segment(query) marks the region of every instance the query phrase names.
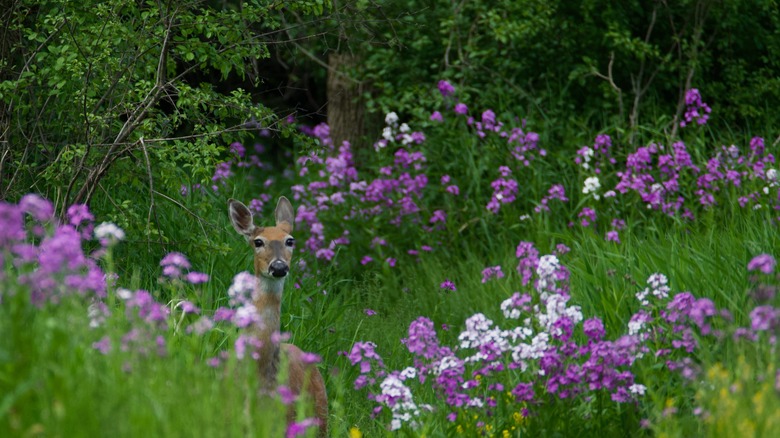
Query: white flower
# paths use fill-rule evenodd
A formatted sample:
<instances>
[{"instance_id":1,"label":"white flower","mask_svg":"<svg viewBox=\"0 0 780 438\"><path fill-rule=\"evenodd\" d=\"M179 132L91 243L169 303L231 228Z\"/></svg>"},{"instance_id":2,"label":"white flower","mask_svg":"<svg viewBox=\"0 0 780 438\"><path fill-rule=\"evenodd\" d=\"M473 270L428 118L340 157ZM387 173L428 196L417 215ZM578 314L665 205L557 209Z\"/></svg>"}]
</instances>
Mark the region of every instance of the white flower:
<instances>
[{"instance_id":1,"label":"white flower","mask_svg":"<svg viewBox=\"0 0 780 438\"><path fill-rule=\"evenodd\" d=\"M382 137L386 140L389 141L393 141L393 131L391 127L388 126L383 129Z\"/></svg>"},{"instance_id":2,"label":"white flower","mask_svg":"<svg viewBox=\"0 0 780 438\"><path fill-rule=\"evenodd\" d=\"M519 319L521 313L519 309L513 307L513 298L508 298L501 303L500 308L505 317L509 319Z\"/></svg>"},{"instance_id":3,"label":"white flower","mask_svg":"<svg viewBox=\"0 0 780 438\"><path fill-rule=\"evenodd\" d=\"M594 193L594 198L598 200L600 197L597 192L601 187L600 183L599 178L594 176L595 177L590 177L585 180L582 192L583 194Z\"/></svg>"},{"instance_id":4,"label":"white flower","mask_svg":"<svg viewBox=\"0 0 780 438\"><path fill-rule=\"evenodd\" d=\"M640 333L644 327L644 321L643 321L639 319L638 320L630 321L628 324L628 330L629 328L628 334L633 336Z\"/></svg>"},{"instance_id":5,"label":"white flower","mask_svg":"<svg viewBox=\"0 0 780 438\"><path fill-rule=\"evenodd\" d=\"M415 378L417 373L417 372L416 368L412 367L408 367L403 370L399 373L403 381L409 378Z\"/></svg>"},{"instance_id":6,"label":"white flower","mask_svg":"<svg viewBox=\"0 0 780 438\"><path fill-rule=\"evenodd\" d=\"M654 273L648 278L647 282L651 287L655 288L659 288L660 286L664 286L668 284L668 280L666 276L660 273Z\"/></svg>"},{"instance_id":7,"label":"white flower","mask_svg":"<svg viewBox=\"0 0 780 438\"><path fill-rule=\"evenodd\" d=\"M773 181L773 182L777 181L778 177L778 173L776 169L772 168L771 168L766 171L766 176L769 181Z\"/></svg>"},{"instance_id":8,"label":"white flower","mask_svg":"<svg viewBox=\"0 0 780 438\"><path fill-rule=\"evenodd\" d=\"M410 131L410 128L407 123L404 123L400 125L399 130L402 133L406 133Z\"/></svg>"},{"instance_id":9,"label":"white flower","mask_svg":"<svg viewBox=\"0 0 780 438\"><path fill-rule=\"evenodd\" d=\"M386 124L389 126L395 126L397 123L399 119L398 115L394 112L391 112L386 115L385 120Z\"/></svg>"},{"instance_id":10,"label":"white flower","mask_svg":"<svg viewBox=\"0 0 780 438\"><path fill-rule=\"evenodd\" d=\"M117 296L121 299L126 301L132 298L133 296L133 292L127 289L123 288L118 288L116 292Z\"/></svg>"},{"instance_id":11,"label":"white flower","mask_svg":"<svg viewBox=\"0 0 780 438\"><path fill-rule=\"evenodd\" d=\"M586 146L582 148L582 164L581 164L584 169L589 169L590 167L589 163L594 154L594 150L591 148Z\"/></svg>"},{"instance_id":12,"label":"white flower","mask_svg":"<svg viewBox=\"0 0 780 438\"><path fill-rule=\"evenodd\" d=\"M245 271L235 276L231 285L228 290L231 305L241 305L255 299L256 298L257 280L255 276Z\"/></svg>"},{"instance_id":13,"label":"white flower","mask_svg":"<svg viewBox=\"0 0 780 438\"><path fill-rule=\"evenodd\" d=\"M640 384L634 384L629 387L629 391L634 394L640 395L644 395L647 389L644 385Z\"/></svg>"},{"instance_id":14,"label":"white flower","mask_svg":"<svg viewBox=\"0 0 780 438\"><path fill-rule=\"evenodd\" d=\"M94 233L95 237L99 240L104 241L109 245L116 243L125 239L125 234L123 230L116 225L112 223L108 222L103 222L95 228Z\"/></svg>"}]
</instances>

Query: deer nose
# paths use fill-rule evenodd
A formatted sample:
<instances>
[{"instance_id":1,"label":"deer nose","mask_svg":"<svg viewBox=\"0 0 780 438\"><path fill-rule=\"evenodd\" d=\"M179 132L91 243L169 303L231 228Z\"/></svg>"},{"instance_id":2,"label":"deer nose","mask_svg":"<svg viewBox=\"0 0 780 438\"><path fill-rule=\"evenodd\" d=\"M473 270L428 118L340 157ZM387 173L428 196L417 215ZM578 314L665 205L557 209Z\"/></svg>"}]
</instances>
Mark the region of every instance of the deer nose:
<instances>
[{"instance_id":1,"label":"deer nose","mask_svg":"<svg viewBox=\"0 0 780 438\"><path fill-rule=\"evenodd\" d=\"M269 266L269 273L274 277L280 278L284 277L288 274L289 270L289 266L284 261L280 260L274 260Z\"/></svg>"}]
</instances>

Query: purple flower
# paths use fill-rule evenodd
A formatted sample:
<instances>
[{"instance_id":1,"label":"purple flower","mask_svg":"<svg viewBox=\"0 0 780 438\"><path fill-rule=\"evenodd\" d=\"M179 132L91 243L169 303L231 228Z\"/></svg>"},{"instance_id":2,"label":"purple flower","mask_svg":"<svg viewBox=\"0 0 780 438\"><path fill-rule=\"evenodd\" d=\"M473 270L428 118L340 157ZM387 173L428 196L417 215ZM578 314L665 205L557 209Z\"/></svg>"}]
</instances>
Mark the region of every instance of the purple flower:
<instances>
[{"instance_id":1,"label":"purple flower","mask_svg":"<svg viewBox=\"0 0 780 438\"><path fill-rule=\"evenodd\" d=\"M443 122L443 118L442 114L439 111L435 111L431 114L430 119L431 121L442 122Z\"/></svg>"},{"instance_id":2,"label":"purple flower","mask_svg":"<svg viewBox=\"0 0 780 438\"><path fill-rule=\"evenodd\" d=\"M198 314L201 310L191 302L186 300L185 301L181 301L179 304L181 311L185 314Z\"/></svg>"},{"instance_id":3,"label":"purple flower","mask_svg":"<svg viewBox=\"0 0 780 438\"><path fill-rule=\"evenodd\" d=\"M315 427L319 425L319 420L315 418L307 418L299 422L294 422L288 425L285 436L287 438L294 438L305 435L307 429L311 427Z\"/></svg>"},{"instance_id":4,"label":"purple flower","mask_svg":"<svg viewBox=\"0 0 780 438\"><path fill-rule=\"evenodd\" d=\"M445 222L446 222L446 218L447 216L444 210L435 210L432 215L429 221L430 223Z\"/></svg>"},{"instance_id":5,"label":"purple flower","mask_svg":"<svg viewBox=\"0 0 780 438\"><path fill-rule=\"evenodd\" d=\"M208 282L209 278L208 274L193 271L188 273L185 277L186 281L191 284L199 284L203 283Z\"/></svg>"},{"instance_id":6,"label":"purple flower","mask_svg":"<svg viewBox=\"0 0 780 438\"><path fill-rule=\"evenodd\" d=\"M765 274L769 274L773 273L776 265L776 261L773 256L765 253L754 257L748 264L747 267L748 271L755 271L757 270L762 272Z\"/></svg>"},{"instance_id":7,"label":"purple flower","mask_svg":"<svg viewBox=\"0 0 780 438\"><path fill-rule=\"evenodd\" d=\"M443 97L447 97L453 94L454 94L455 90L454 88L448 81L444 80L440 80L438 83L438 88Z\"/></svg>"},{"instance_id":8,"label":"purple flower","mask_svg":"<svg viewBox=\"0 0 780 438\"><path fill-rule=\"evenodd\" d=\"M374 310L369 308L365 308L364 311L364 313L368 316L372 316L377 314L378 313Z\"/></svg>"},{"instance_id":9,"label":"purple flower","mask_svg":"<svg viewBox=\"0 0 780 438\"><path fill-rule=\"evenodd\" d=\"M27 194L20 199L19 208L23 211L31 215L36 221L44 222L53 218L54 210L52 203L46 199L36 194Z\"/></svg>"},{"instance_id":10,"label":"purple flower","mask_svg":"<svg viewBox=\"0 0 780 438\"><path fill-rule=\"evenodd\" d=\"M372 342L356 342L347 356L352 365L360 364L360 373L365 374L371 371L371 360L375 361L380 368L384 368L384 364L380 356L375 352L376 345Z\"/></svg>"},{"instance_id":11,"label":"purple flower","mask_svg":"<svg viewBox=\"0 0 780 438\"><path fill-rule=\"evenodd\" d=\"M230 145L230 152L236 154L239 158L243 158L245 155L245 148L242 144L238 142L235 142Z\"/></svg>"},{"instance_id":12,"label":"purple flower","mask_svg":"<svg viewBox=\"0 0 780 438\"><path fill-rule=\"evenodd\" d=\"M277 393L278 393L283 404L287 405L291 405L295 403L297 399L296 394L288 386L284 385L280 385L277 389Z\"/></svg>"},{"instance_id":13,"label":"purple flower","mask_svg":"<svg viewBox=\"0 0 780 438\"><path fill-rule=\"evenodd\" d=\"M8 247L17 242L23 241L27 236L24 225L23 211L16 205L3 202L0 202L0 224L3 224L0 228L0 245L3 247Z\"/></svg>"},{"instance_id":14,"label":"purple flower","mask_svg":"<svg viewBox=\"0 0 780 438\"><path fill-rule=\"evenodd\" d=\"M500 265L489 267L485 268L482 272L482 283L485 283L491 279L495 278L498 279L502 278L505 276Z\"/></svg>"},{"instance_id":15,"label":"purple flower","mask_svg":"<svg viewBox=\"0 0 780 438\"><path fill-rule=\"evenodd\" d=\"M190 263L187 259L182 253L176 252L171 252L166 255L160 262L160 266L174 266L188 269L191 267Z\"/></svg>"},{"instance_id":16,"label":"purple flower","mask_svg":"<svg viewBox=\"0 0 780 438\"><path fill-rule=\"evenodd\" d=\"M533 384L529 383L519 383L511 392L514 397L516 401L524 401L529 402L533 400L535 394L534 393Z\"/></svg>"},{"instance_id":17,"label":"purple flower","mask_svg":"<svg viewBox=\"0 0 780 438\"><path fill-rule=\"evenodd\" d=\"M223 307L219 307L215 312L213 318L214 322L229 321L233 319L235 312L233 309Z\"/></svg>"},{"instance_id":18,"label":"purple flower","mask_svg":"<svg viewBox=\"0 0 780 438\"><path fill-rule=\"evenodd\" d=\"M614 230L613 230L606 232L605 240L608 241L612 241L617 243L621 243L620 242L618 231Z\"/></svg>"},{"instance_id":19,"label":"purple flower","mask_svg":"<svg viewBox=\"0 0 780 438\"><path fill-rule=\"evenodd\" d=\"M595 317L585 321L583 324L583 331L591 340L595 341L599 341L604 337L605 333L604 327L602 322L599 318Z\"/></svg>"},{"instance_id":20,"label":"purple flower","mask_svg":"<svg viewBox=\"0 0 780 438\"><path fill-rule=\"evenodd\" d=\"M447 279L445 281L440 284L440 288L443 289L452 291L456 291L456 287L454 283L451 280Z\"/></svg>"},{"instance_id":21,"label":"purple flower","mask_svg":"<svg viewBox=\"0 0 780 438\"><path fill-rule=\"evenodd\" d=\"M91 237L92 233L94 217L90 212L87 206L82 204L75 204L68 207L67 214L68 222L77 229L83 225L81 232L81 237L84 239L88 239Z\"/></svg>"},{"instance_id":22,"label":"purple flower","mask_svg":"<svg viewBox=\"0 0 780 438\"><path fill-rule=\"evenodd\" d=\"M439 357L440 353L439 343L433 322L427 318L421 317L411 323L408 330L408 337L401 340L401 341L411 353L421 356L427 359L433 359Z\"/></svg>"},{"instance_id":23,"label":"purple flower","mask_svg":"<svg viewBox=\"0 0 780 438\"><path fill-rule=\"evenodd\" d=\"M767 331L777 326L779 312L773 307L768 305L766 306L760 306L753 309L750 314L751 324L751 328L755 331Z\"/></svg>"},{"instance_id":24,"label":"purple flower","mask_svg":"<svg viewBox=\"0 0 780 438\"><path fill-rule=\"evenodd\" d=\"M454 109L455 113L461 115L465 115L468 113L468 109L466 105L462 103L457 103Z\"/></svg>"},{"instance_id":25,"label":"purple flower","mask_svg":"<svg viewBox=\"0 0 780 438\"><path fill-rule=\"evenodd\" d=\"M92 347L97 350L104 355L108 354L112 347L110 338L106 335L98 341L93 343Z\"/></svg>"},{"instance_id":26,"label":"purple flower","mask_svg":"<svg viewBox=\"0 0 780 438\"><path fill-rule=\"evenodd\" d=\"M684 120L680 122L680 126L684 127L695 120L699 125L703 125L707 123L711 109L707 104L702 101L701 95L698 89L693 88L688 90L685 97L686 109L684 116Z\"/></svg>"},{"instance_id":27,"label":"purple flower","mask_svg":"<svg viewBox=\"0 0 780 438\"><path fill-rule=\"evenodd\" d=\"M321 356L318 355L314 353L308 352L303 352L300 358L302 363L307 364L316 364L321 362L322 360Z\"/></svg>"}]
</instances>

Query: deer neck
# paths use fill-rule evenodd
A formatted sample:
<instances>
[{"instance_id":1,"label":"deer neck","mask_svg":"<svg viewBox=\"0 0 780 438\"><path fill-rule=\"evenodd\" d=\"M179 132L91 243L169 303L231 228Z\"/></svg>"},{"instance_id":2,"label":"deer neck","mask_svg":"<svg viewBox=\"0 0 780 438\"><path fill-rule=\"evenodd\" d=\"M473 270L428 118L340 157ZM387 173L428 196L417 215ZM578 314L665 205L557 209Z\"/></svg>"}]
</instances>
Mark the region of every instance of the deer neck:
<instances>
[{"instance_id":1,"label":"deer neck","mask_svg":"<svg viewBox=\"0 0 780 438\"><path fill-rule=\"evenodd\" d=\"M258 274L259 285L255 306L261 318L258 337L261 342L259 352L260 356L258 361L261 377L268 388L273 388L276 383L280 360L279 356L280 348L279 336L280 332L280 322L281 300L284 283L284 279L271 279Z\"/></svg>"}]
</instances>

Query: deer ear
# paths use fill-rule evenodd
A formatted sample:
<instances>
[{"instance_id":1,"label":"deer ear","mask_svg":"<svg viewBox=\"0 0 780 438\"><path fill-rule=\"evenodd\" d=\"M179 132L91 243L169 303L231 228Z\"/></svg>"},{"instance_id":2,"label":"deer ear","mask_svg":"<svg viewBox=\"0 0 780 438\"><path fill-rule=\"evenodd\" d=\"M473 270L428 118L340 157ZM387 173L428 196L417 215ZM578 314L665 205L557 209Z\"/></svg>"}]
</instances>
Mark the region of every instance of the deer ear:
<instances>
[{"instance_id":1,"label":"deer ear","mask_svg":"<svg viewBox=\"0 0 780 438\"><path fill-rule=\"evenodd\" d=\"M285 229L289 234L293 231L295 219L295 214L291 203L285 196L280 196L277 206L275 210L276 226Z\"/></svg>"},{"instance_id":2,"label":"deer ear","mask_svg":"<svg viewBox=\"0 0 780 438\"><path fill-rule=\"evenodd\" d=\"M252 212L241 202L233 199L228 199L228 210L232 225L239 234L244 235L247 239L251 239L255 229Z\"/></svg>"}]
</instances>

